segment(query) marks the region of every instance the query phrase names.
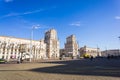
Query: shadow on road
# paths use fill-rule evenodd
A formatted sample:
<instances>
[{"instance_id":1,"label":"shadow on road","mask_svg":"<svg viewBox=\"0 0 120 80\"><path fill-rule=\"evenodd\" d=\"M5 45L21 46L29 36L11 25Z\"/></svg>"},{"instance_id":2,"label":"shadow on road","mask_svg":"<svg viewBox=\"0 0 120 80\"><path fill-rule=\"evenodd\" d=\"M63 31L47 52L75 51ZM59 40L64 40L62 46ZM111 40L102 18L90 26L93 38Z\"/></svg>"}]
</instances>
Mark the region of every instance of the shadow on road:
<instances>
[{"instance_id":1,"label":"shadow on road","mask_svg":"<svg viewBox=\"0 0 120 80\"><path fill-rule=\"evenodd\" d=\"M50 67L38 68L30 70L31 71L38 72L51 73L60 74L64 74L79 75L84 75L99 76L107 76L116 77L120 77L120 59L118 60L109 60L105 59L101 58L103 59L93 59L92 61L88 59L77 60L67 61L56 61L42 62L44 63L59 64L64 64L62 65Z\"/></svg>"}]
</instances>

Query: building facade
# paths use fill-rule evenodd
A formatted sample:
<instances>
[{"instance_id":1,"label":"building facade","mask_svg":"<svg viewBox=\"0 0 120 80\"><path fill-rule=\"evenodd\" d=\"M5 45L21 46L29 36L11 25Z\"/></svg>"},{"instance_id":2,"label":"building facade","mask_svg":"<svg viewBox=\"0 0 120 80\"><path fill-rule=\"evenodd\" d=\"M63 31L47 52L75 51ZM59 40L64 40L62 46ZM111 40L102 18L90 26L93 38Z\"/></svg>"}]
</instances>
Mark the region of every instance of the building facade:
<instances>
[{"instance_id":1,"label":"building facade","mask_svg":"<svg viewBox=\"0 0 120 80\"><path fill-rule=\"evenodd\" d=\"M47 57L50 58L59 58L59 48L60 50L59 45L59 41L57 37L57 33L55 29L52 29L48 30L45 34L44 42L45 42L47 47L46 48Z\"/></svg>"},{"instance_id":2,"label":"building facade","mask_svg":"<svg viewBox=\"0 0 120 80\"><path fill-rule=\"evenodd\" d=\"M120 56L120 50L118 49L114 49L112 50L106 50L101 52L101 54L103 57L114 56Z\"/></svg>"},{"instance_id":3,"label":"building facade","mask_svg":"<svg viewBox=\"0 0 120 80\"><path fill-rule=\"evenodd\" d=\"M45 45L44 40L36 41L33 40L32 42L32 46L31 44L31 40L24 39L11 37L4 36L0 36L0 58L1 58L5 59L9 61L11 59L18 59L16 58L20 57L24 58L29 56L30 57L30 55L32 59L39 59L46 58L46 43ZM27 54L28 56L26 56Z\"/></svg>"},{"instance_id":4,"label":"building facade","mask_svg":"<svg viewBox=\"0 0 120 80\"><path fill-rule=\"evenodd\" d=\"M76 57L79 56L78 49L78 43L77 43L75 35L71 35L66 38L65 48L65 52L66 56Z\"/></svg>"},{"instance_id":5,"label":"building facade","mask_svg":"<svg viewBox=\"0 0 120 80\"><path fill-rule=\"evenodd\" d=\"M81 58L82 57L86 56L85 55L89 57L92 56L94 57L101 56L101 52L99 48L93 48L85 46L83 48L82 46L79 50Z\"/></svg>"}]
</instances>

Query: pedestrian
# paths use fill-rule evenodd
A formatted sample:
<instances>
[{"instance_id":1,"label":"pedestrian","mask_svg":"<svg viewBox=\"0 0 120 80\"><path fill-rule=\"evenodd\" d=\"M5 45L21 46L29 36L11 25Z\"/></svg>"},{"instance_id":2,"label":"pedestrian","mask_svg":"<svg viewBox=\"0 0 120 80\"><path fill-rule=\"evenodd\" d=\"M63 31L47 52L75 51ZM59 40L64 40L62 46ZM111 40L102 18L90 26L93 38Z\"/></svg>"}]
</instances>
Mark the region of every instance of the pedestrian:
<instances>
[{"instance_id":1,"label":"pedestrian","mask_svg":"<svg viewBox=\"0 0 120 80\"><path fill-rule=\"evenodd\" d=\"M17 62L19 65L21 61L20 62L20 57L18 55Z\"/></svg>"},{"instance_id":2,"label":"pedestrian","mask_svg":"<svg viewBox=\"0 0 120 80\"><path fill-rule=\"evenodd\" d=\"M91 58L91 62L93 60L93 56L91 56L90 60Z\"/></svg>"}]
</instances>

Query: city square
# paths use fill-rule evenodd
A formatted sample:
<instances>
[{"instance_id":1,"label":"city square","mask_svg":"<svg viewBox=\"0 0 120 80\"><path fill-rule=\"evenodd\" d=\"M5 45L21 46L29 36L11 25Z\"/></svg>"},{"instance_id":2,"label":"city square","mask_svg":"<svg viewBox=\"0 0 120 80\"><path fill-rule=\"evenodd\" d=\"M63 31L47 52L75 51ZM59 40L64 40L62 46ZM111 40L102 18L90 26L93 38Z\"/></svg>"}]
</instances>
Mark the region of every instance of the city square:
<instances>
[{"instance_id":1,"label":"city square","mask_svg":"<svg viewBox=\"0 0 120 80\"><path fill-rule=\"evenodd\" d=\"M0 80L120 80L120 0L0 0Z\"/></svg>"},{"instance_id":2,"label":"city square","mask_svg":"<svg viewBox=\"0 0 120 80\"><path fill-rule=\"evenodd\" d=\"M120 59L113 59L109 60L105 58L106 59L97 58L99 59L93 59L92 61L89 59L71 60L45 60L34 62L28 63L30 62L19 64L14 63L0 64L0 80L49 80L47 79L52 80L119 80L120 76Z\"/></svg>"}]
</instances>

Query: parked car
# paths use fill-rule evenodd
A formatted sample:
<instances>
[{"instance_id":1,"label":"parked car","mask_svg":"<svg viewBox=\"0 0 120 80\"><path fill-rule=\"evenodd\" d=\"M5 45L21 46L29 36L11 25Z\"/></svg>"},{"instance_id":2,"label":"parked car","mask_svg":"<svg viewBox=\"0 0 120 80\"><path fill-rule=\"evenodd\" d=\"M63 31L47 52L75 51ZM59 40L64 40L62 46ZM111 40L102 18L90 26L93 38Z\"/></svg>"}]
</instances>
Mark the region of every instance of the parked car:
<instances>
[{"instance_id":1,"label":"parked car","mask_svg":"<svg viewBox=\"0 0 120 80\"><path fill-rule=\"evenodd\" d=\"M5 63L8 62L4 59L0 59L0 65L1 63Z\"/></svg>"}]
</instances>

